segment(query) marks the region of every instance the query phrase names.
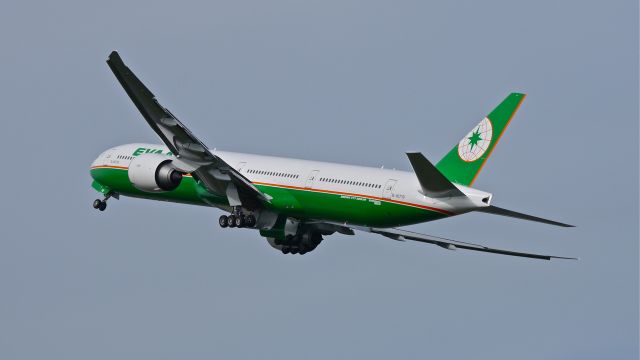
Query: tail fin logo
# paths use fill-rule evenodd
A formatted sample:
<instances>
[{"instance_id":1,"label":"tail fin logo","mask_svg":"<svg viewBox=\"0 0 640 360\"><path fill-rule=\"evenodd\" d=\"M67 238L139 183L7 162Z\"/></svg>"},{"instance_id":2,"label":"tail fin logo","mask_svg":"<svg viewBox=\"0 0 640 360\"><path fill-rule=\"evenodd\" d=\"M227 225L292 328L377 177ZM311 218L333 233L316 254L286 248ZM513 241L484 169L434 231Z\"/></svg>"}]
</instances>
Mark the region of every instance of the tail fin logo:
<instances>
[{"instance_id":1,"label":"tail fin logo","mask_svg":"<svg viewBox=\"0 0 640 360\"><path fill-rule=\"evenodd\" d=\"M458 154L461 159L466 162L472 162L478 159L489 149L492 138L493 127L490 120L486 117L458 143Z\"/></svg>"}]
</instances>

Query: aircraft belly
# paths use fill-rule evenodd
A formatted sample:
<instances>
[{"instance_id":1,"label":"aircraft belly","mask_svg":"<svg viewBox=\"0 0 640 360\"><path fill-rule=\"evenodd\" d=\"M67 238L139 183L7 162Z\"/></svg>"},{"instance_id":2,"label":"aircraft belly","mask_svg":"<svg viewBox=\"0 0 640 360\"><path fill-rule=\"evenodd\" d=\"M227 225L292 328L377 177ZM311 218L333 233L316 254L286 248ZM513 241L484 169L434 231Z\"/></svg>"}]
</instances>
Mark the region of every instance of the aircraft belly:
<instances>
[{"instance_id":1,"label":"aircraft belly","mask_svg":"<svg viewBox=\"0 0 640 360\"><path fill-rule=\"evenodd\" d=\"M302 219L308 219L344 222L356 225L362 225L380 227L392 227L406 225L435 220L448 216L448 214L409 204L401 204L396 201L365 195L332 193L324 190L297 188L291 188L283 186L256 185L260 190L272 197L271 208L277 212ZM91 175L99 184L124 196L199 205L228 205L225 198L213 195L198 185L192 177L186 175L177 189L167 192L150 193L142 191L134 187L129 179L127 168L98 167L91 169Z\"/></svg>"},{"instance_id":2,"label":"aircraft belly","mask_svg":"<svg viewBox=\"0 0 640 360\"><path fill-rule=\"evenodd\" d=\"M448 216L443 213L410 205L400 204L383 199L361 195L336 194L313 189L291 188L264 186L259 186L260 190L273 197L272 203L277 211L291 215L314 220L325 220L380 227L388 227L412 224L439 219Z\"/></svg>"}]
</instances>

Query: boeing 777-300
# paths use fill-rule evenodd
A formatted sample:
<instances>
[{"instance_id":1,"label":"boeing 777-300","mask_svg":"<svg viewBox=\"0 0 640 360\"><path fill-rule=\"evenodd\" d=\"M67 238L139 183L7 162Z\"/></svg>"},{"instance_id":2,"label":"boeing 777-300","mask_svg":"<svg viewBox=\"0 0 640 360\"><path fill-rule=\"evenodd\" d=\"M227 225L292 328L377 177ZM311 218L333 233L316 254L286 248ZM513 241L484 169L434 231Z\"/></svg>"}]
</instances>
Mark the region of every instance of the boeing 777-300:
<instances>
[{"instance_id":1,"label":"boeing 777-300","mask_svg":"<svg viewBox=\"0 0 640 360\"><path fill-rule=\"evenodd\" d=\"M107 199L124 196L213 207L226 212L218 218L220 227L254 229L274 248L285 254L304 254L315 249L325 237L335 233L354 235L356 231L375 233L397 241L412 240L432 244L450 250L461 249L538 259L571 258L504 250L403 230L398 227L432 221L475 211L566 227L570 225L501 208L492 204L492 194L471 187L525 97L522 93L512 93L474 127L435 166L419 152L406 153L414 172L212 150L203 143L168 110L159 103L154 95L123 62L115 50L107 60L108 66L149 125L161 139L163 145L137 143L117 146L105 151L97 157L91 166L92 187L104 196L94 201L93 208L105 211Z\"/></svg>"}]
</instances>

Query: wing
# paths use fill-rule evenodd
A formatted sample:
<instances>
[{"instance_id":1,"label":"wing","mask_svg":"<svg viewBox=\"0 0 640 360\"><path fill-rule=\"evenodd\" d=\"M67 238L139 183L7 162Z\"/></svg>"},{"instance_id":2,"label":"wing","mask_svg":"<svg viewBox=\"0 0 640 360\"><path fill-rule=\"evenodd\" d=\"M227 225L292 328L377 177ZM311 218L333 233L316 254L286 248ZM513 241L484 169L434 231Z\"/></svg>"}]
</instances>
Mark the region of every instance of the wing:
<instances>
[{"instance_id":1,"label":"wing","mask_svg":"<svg viewBox=\"0 0 640 360\"><path fill-rule=\"evenodd\" d=\"M417 233L409 231L393 228L379 228L350 225L339 223L327 223L337 227L368 232L382 235L391 239L399 241L411 240L436 245L449 250L462 249L490 253L513 256L547 260L556 259L565 259L578 260L577 258L535 254L491 248L476 244L452 240L435 236Z\"/></svg>"},{"instance_id":2,"label":"wing","mask_svg":"<svg viewBox=\"0 0 640 360\"><path fill-rule=\"evenodd\" d=\"M269 202L270 198L253 186L249 180L217 156L211 153L207 147L167 109L160 105L153 94L124 63L117 52L113 50L106 62L126 92L150 126L177 158L173 163L181 170L191 173L208 190L214 193L227 195L231 205L239 205L240 199L250 203L263 202Z\"/></svg>"}]
</instances>

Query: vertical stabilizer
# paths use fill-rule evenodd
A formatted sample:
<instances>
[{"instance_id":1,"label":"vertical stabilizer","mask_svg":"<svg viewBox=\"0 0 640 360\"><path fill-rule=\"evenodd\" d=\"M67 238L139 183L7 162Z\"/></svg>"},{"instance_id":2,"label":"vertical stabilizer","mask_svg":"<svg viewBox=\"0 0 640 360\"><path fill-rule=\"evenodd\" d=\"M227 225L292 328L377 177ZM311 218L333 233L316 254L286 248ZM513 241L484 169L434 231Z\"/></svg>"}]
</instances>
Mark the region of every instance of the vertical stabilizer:
<instances>
[{"instance_id":1,"label":"vertical stabilizer","mask_svg":"<svg viewBox=\"0 0 640 360\"><path fill-rule=\"evenodd\" d=\"M467 186L471 186L503 134L526 95L519 93L511 93L486 117L477 125L464 137L460 141L450 152L439 161L435 167L451 181L455 183Z\"/></svg>"}]
</instances>

